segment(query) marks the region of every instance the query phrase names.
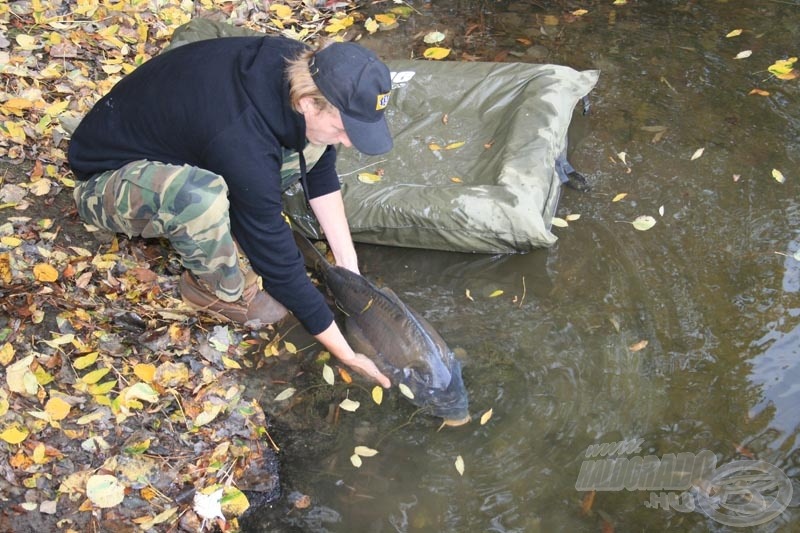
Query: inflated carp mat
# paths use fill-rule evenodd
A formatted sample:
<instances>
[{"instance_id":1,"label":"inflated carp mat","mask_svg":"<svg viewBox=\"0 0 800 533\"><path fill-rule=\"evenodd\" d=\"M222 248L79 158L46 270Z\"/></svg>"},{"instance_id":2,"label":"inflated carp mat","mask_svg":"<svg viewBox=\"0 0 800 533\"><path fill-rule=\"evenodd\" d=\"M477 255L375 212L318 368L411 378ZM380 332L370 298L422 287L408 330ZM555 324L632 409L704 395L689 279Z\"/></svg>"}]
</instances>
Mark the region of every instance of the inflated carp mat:
<instances>
[{"instance_id":1,"label":"inflated carp mat","mask_svg":"<svg viewBox=\"0 0 800 533\"><path fill-rule=\"evenodd\" d=\"M599 76L597 70L577 71L566 66L513 63L414 61L385 61L392 72L393 88L386 114L394 140L394 150L382 156L369 157L341 146L337 163L347 215L354 242L467 252L496 253L522 252L553 244L557 239L550 231L551 221L559 200L561 181L556 170L557 160L566 156L567 132L575 105L593 89ZM208 38L252 34L249 30L198 19L176 30L171 46ZM298 185L285 194L286 213L296 226L310 237L321 236Z\"/></svg>"}]
</instances>

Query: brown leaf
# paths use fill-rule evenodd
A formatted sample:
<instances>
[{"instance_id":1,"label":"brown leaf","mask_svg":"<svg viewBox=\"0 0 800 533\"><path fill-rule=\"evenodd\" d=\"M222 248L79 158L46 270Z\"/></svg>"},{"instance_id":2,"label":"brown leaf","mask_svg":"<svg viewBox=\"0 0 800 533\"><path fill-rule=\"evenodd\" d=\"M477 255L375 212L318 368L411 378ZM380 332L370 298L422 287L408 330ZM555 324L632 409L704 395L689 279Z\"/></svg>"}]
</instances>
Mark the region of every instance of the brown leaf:
<instances>
[{"instance_id":1,"label":"brown leaf","mask_svg":"<svg viewBox=\"0 0 800 533\"><path fill-rule=\"evenodd\" d=\"M587 515L590 513L596 496L596 491L592 490L593 491L587 493L584 497L581 504L581 510L582 514Z\"/></svg>"},{"instance_id":2,"label":"brown leaf","mask_svg":"<svg viewBox=\"0 0 800 533\"><path fill-rule=\"evenodd\" d=\"M638 342L633 344L628 347L631 352L637 352L645 348L648 344L648 340L642 340Z\"/></svg>"}]
</instances>

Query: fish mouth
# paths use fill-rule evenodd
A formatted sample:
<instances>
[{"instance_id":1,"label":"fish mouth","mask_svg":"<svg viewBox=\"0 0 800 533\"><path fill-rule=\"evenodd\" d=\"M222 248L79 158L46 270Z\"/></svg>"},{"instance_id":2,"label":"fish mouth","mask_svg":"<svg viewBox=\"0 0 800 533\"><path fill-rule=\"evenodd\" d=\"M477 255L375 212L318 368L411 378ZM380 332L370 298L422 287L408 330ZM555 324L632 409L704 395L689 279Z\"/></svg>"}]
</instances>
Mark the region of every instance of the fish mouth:
<instances>
[{"instance_id":1,"label":"fish mouth","mask_svg":"<svg viewBox=\"0 0 800 533\"><path fill-rule=\"evenodd\" d=\"M444 419L446 425L453 426L457 426L465 424L470 420L468 394L461 375L460 363L454 359L451 371L452 379L446 390L439 395L435 395L431 407L431 412L434 416L439 417Z\"/></svg>"}]
</instances>

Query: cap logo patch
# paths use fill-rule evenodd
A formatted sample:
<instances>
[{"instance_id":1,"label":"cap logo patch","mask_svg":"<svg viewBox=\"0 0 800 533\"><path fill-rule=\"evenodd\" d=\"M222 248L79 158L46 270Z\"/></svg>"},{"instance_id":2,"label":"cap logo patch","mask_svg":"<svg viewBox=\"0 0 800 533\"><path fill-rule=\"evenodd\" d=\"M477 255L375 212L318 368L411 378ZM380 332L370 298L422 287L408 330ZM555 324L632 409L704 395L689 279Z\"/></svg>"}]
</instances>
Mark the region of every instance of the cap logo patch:
<instances>
[{"instance_id":1,"label":"cap logo patch","mask_svg":"<svg viewBox=\"0 0 800 533\"><path fill-rule=\"evenodd\" d=\"M377 101L376 110L382 110L387 107L389 100L390 93L386 93L384 94L378 94L377 97Z\"/></svg>"}]
</instances>

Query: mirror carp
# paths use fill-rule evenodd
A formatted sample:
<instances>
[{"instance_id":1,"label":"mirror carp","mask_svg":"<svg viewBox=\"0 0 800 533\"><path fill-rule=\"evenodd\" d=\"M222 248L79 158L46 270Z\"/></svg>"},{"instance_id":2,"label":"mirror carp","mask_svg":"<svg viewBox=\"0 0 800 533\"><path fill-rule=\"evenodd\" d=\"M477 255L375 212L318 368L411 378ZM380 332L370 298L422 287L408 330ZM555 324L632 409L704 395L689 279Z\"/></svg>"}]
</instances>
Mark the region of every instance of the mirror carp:
<instances>
[{"instance_id":1,"label":"mirror carp","mask_svg":"<svg viewBox=\"0 0 800 533\"><path fill-rule=\"evenodd\" d=\"M462 379L460 363L437 331L414 310L402 302L398 296L387 287L379 288L365 277L342 267L332 265L307 238L295 231L295 239L304 257L306 265L321 274L337 305L345 314L345 336L355 351L362 353L374 361L376 365L396 385L405 384L414 396L409 400L416 406L428 409L431 414L444 419L446 425L458 426L469 421L468 395Z\"/></svg>"}]
</instances>

